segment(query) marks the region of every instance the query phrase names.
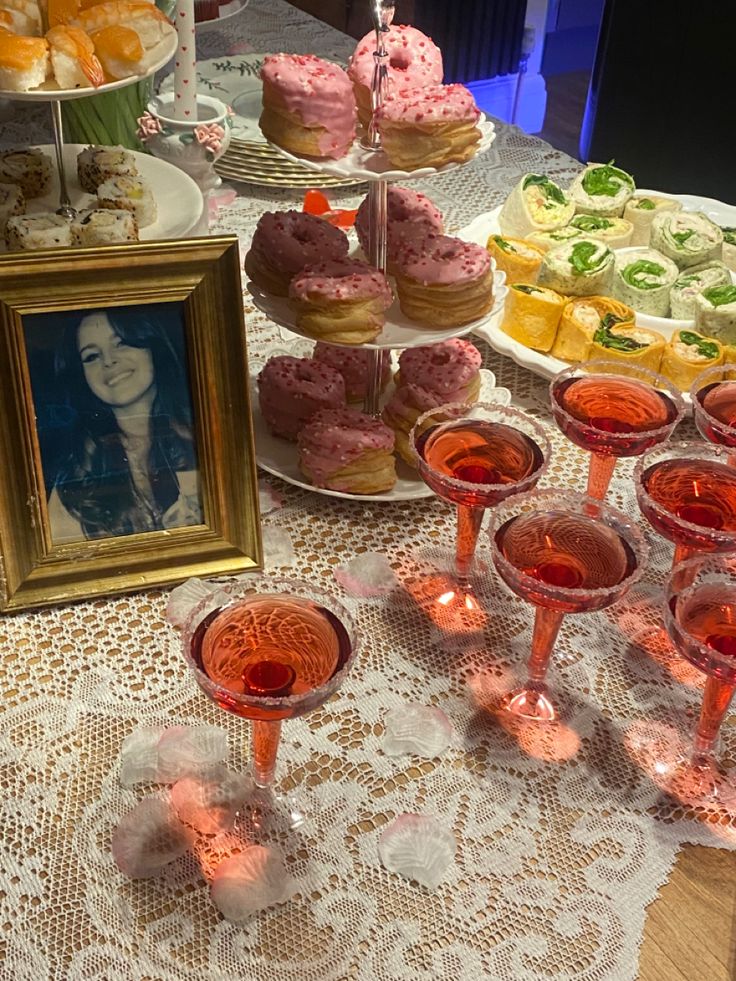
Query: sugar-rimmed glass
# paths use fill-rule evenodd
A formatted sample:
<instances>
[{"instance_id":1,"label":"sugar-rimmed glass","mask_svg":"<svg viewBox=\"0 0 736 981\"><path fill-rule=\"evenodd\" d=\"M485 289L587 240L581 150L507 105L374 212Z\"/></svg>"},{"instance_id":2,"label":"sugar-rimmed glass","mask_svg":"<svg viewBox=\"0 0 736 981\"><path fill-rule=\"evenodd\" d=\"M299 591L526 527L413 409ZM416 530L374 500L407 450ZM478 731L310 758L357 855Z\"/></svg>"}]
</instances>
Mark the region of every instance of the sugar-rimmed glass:
<instances>
[{"instance_id":1,"label":"sugar-rimmed glass","mask_svg":"<svg viewBox=\"0 0 736 981\"><path fill-rule=\"evenodd\" d=\"M711 555L684 562L674 568L665 588L664 618L667 631L678 652L706 676L701 709L691 746L686 752L679 751L671 740L665 745L653 732L648 740L646 730L637 738L635 750L648 759L657 783L678 799L692 805L728 806L736 802L736 769L726 773L720 766L716 756L720 728L736 689L736 557Z\"/></svg>"},{"instance_id":2,"label":"sugar-rimmed glass","mask_svg":"<svg viewBox=\"0 0 736 981\"><path fill-rule=\"evenodd\" d=\"M504 697L503 708L519 717L540 721L554 721L561 713L545 680L555 642L565 613L592 612L606 608L619 600L642 575L648 558L648 547L640 530L625 514L590 497L572 493L565 489L545 489L511 497L494 510L489 529L494 566L508 587L535 607L535 619L527 682Z\"/></svg>"},{"instance_id":3,"label":"sugar-rimmed glass","mask_svg":"<svg viewBox=\"0 0 736 981\"><path fill-rule=\"evenodd\" d=\"M421 476L438 496L457 506L457 524L455 570L459 587L464 590L470 590L471 573L478 535L485 511L510 495L532 489L547 469L550 453L550 443L542 426L519 409L488 403L450 403L428 411L419 417L409 436L409 444Z\"/></svg>"},{"instance_id":4,"label":"sugar-rimmed glass","mask_svg":"<svg viewBox=\"0 0 736 981\"><path fill-rule=\"evenodd\" d=\"M353 664L359 647L355 623L346 608L329 592L304 582L278 577L260 576L217 586L217 606L214 610L212 597L203 598L191 611L182 629L182 650L198 685L210 699L225 710L251 721L251 774L254 786L248 806L251 823L295 828L304 823L304 812L294 800L275 791L275 772L282 720L303 715L322 706L341 686Z\"/></svg>"},{"instance_id":5,"label":"sugar-rimmed glass","mask_svg":"<svg viewBox=\"0 0 736 981\"><path fill-rule=\"evenodd\" d=\"M650 448L668 439L685 412L685 404L679 391L664 377L643 367L618 361L601 359L574 365L559 373L551 382L549 391L552 413L561 431L576 445L590 452L587 494L601 500L605 498L618 458L638 456Z\"/></svg>"},{"instance_id":6,"label":"sugar-rimmed glass","mask_svg":"<svg viewBox=\"0 0 736 981\"><path fill-rule=\"evenodd\" d=\"M642 513L657 532L675 545L673 567L701 552L736 553L736 469L730 466L727 447L708 443L670 441L648 451L637 461L634 476L637 498Z\"/></svg>"},{"instance_id":7,"label":"sugar-rimmed glass","mask_svg":"<svg viewBox=\"0 0 736 981\"><path fill-rule=\"evenodd\" d=\"M736 448L736 364L724 364L706 369L694 379L690 392L693 408L694 420L701 435L710 442L726 446L732 449ZM736 464L736 454L731 454L729 461L732 465Z\"/></svg>"}]
</instances>

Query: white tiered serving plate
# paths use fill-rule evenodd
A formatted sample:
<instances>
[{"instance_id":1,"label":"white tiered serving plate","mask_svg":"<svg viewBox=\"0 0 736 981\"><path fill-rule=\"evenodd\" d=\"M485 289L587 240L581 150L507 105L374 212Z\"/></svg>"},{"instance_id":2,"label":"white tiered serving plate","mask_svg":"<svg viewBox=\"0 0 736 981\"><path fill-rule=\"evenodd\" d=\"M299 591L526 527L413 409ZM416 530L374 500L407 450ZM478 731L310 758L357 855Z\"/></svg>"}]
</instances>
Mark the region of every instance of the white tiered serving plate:
<instances>
[{"instance_id":1,"label":"white tiered serving plate","mask_svg":"<svg viewBox=\"0 0 736 981\"><path fill-rule=\"evenodd\" d=\"M358 345L362 348L375 350L390 349L402 349L427 345L454 337L460 337L480 329L501 313L508 290L505 284L505 274L494 269L494 291L495 301L492 310L485 316L461 327L441 329L422 328L403 315L396 299L386 313L386 320L383 330L373 342ZM303 337L316 340L297 327L294 311L286 298L273 296L261 290L251 282L246 285L256 307L278 325L286 328Z\"/></svg>"},{"instance_id":2,"label":"white tiered serving plate","mask_svg":"<svg viewBox=\"0 0 736 981\"><path fill-rule=\"evenodd\" d=\"M131 151L140 175L150 185L157 207L158 216L156 222L139 230L140 241L182 238L198 233L202 221L205 204L201 191L194 181L180 169L165 161L147 154ZM95 207L96 198L82 189L78 182L76 161L78 153L85 149L84 145L68 144L63 147L64 162L71 205L78 210ZM59 196L58 174L54 171L50 192L39 198L28 200L26 213L30 215L45 212L54 212L58 208ZM55 148L49 144L38 147L55 161ZM5 250L0 239L0 252Z\"/></svg>"},{"instance_id":3,"label":"white tiered serving plate","mask_svg":"<svg viewBox=\"0 0 736 981\"><path fill-rule=\"evenodd\" d=\"M398 502L432 497L434 493L421 479L415 471L397 457L397 482L390 491L371 495L353 494L316 487L307 480L299 468L297 449L295 444L271 434L260 412L257 392L256 377L266 358L280 354L287 354L300 357L309 356L311 346L307 349L301 342L280 348L270 348L263 360L251 365L251 390L252 412L257 464L265 471L293 485L327 496L358 501ZM509 389L495 387L495 377L491 371L481 369L481 385L479 401L492 402L507 406L512 399ZM382 405L389 399L394 387L390 384L382 398Z\"/></svg>"},{"instance_id":4,"label":"white tiered serving plate","mask_svg":"<svg viewBox=\"0 0 736 981\"><path fill-rule=\"evenodd\" d=\"M92 86L65 90L58 88L53 80L48 80L41 86L29 92L18 92L10 90L0 90L0 95L12 100L41 102L45 101L77 99L95 95L123 88L149 77L169 62L176 52L177 44L177 34L173 33L151 49L150 54L152 60L149 68L144 74L132 76L106 83L96 88Z\"/></svg>"},{"instance_id":5,"label":"white tiered serving plate","mask_svg":"<svg viewBox=\"0 0 736 981\"><path fill-rule=\"evenodd\" d=\"M569 367L568 363L529 348L505 334L500 328L501 317L497 315L473 331L495 350L522 366L545 378L551 378L560 371ZM719 225L736 226L736 207L713 199L684 194L674 194L646 189L637 189L637 194L671 198L681 202L684 210L702 212ZM485 245L490 235L500 233L498 218L501 206L479 216L473 222L457 233L459 238ZM636 324L658 331L669 339L676 329L693 329L695 321L656 317L636 312ZM689 403L689 396L684 392L685 401ZM732 274L732 278L736 283L736 275Z\"/></svg>"},{"instance_id":6,"label":"white tiered serving plate","mask_svg":"<svg viewBox=\"0 0 736 981\"><path fill-rule=\"evenodd\" d=\"M439 168L425 167L410 171L395 169L384 152L368 149L361 145L360 139L356 139L351 148L346 155L336 160L325 158L316 159L297 156L274 144L269 144L287 159L300 164L313 171L361 181L385 180L390 181L403 181L427 177L440 173L445 173L471 162L473 158L463 163L449 163ZM494 123L482 113L478 125L481 132L481 139L477 147L476 155L486 151L492 144L496 136Z\"/></svg>"}]
</instances>

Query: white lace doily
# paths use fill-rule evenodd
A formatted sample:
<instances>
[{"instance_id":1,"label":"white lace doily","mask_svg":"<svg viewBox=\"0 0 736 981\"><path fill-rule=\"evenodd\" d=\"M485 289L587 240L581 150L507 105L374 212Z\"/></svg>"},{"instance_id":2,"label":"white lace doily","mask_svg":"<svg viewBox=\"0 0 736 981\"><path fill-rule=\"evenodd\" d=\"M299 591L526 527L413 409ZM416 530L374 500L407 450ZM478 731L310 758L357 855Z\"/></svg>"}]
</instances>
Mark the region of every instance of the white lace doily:
<instances>
[{"instance_id":1,"label":"white lace doily","mask_svg":"<svg viewBox=\"0 0 736 981\"><path fill-rule=\"evenodd\" d=\"M633 981L648 903L666 879L683 841L735 847L734 819L689 810L663 795L626 749L641 725L685 738L701 697L702 677L673 655L658 626L657 589L671 552L658 542L652 570L637 593L609 612L566 618L557 648L571 663L550 672L569 717L557 730L502 728L492 710L499 692L519 671L530 649L531 612L490 573L482 578L483 615L458 623L433 620L418 588L419 576L453 540L454 512L438 499L386 506L329 499L273 481L284 505L263 517L273 542L290 537L295 557L287 573L338 588L332 571L363 551L386 553L400 583L387 598L348 601L359 623L364 651L341 693L320 712L285 724L280 769L313 816L307 827L281 845L298 893L241 926L223 921L209 899L206 881L193 856L178 861L156 880L128 881L113 866L110 836L120 817L153 788L122 789L118 780L121 741L139 725L214 723L228 728L234 767L247 756L247 724L217 711L196 688L163 615L167 594L153 592L3 618L0 624L2 691L0 842L3 979L88 981L235 981L357 981L467 979ZM501 124L494 146L477 163L418 185L442 207L454 229L499 203L522 171L535 170L568 182L576 162L534 138ZM295 50L345 59L353 43L278 0L253 0L241 14L198 37L201 58L236 50ZM385 871L378 858L378 839L385 826L402 811L434 815L455 834L457 859L434 894ZM453 722L458 737L442 757L429 761L383 755L381 743L385 713L405 702L439 706ZM546 484L583 488L587 460L559 435L548 417L546 383L488 351L485 362L520 404L548 423L555 454ZM236 231L245 245L262 210L299 204L298 194L240 186L237 202L218 213L213 232ZM22 108L3 127L2 143L47 142L46 107ZM622 462L613 482L611 503L637 514L629 464ZM273 343L275 332L245 301L250 347ZM360 199L353 191L329 192L336 204L353 205ZM735 729L725 727L723 754L736 754ZM478 559L489 559L482 541Z\"/></svg>"}]
</instances>

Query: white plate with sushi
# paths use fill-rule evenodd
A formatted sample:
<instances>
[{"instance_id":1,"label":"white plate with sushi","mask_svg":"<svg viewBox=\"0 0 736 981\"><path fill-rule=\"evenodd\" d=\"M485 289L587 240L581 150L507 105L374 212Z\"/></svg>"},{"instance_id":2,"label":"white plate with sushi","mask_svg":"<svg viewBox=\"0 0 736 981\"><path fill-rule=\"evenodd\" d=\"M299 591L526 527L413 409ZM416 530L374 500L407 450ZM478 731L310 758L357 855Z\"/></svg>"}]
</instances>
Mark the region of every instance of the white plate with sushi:
<instances>
[{"instance_id":1,"label":"white plate with sushi","mask_svg":"<svg viewBox=\"0 0 736 981\"><path fill-rule=\"evenodd\" d=\"M403 349L428 345L454 337L462 337L482 327L502 312L508 289L505 284L505 274L494 269L494 306L488 314L468 324L455 328L423 327L412 321L403 314L396 298L386 313L386 319L383 329L373 342L360 345L367 349ZM255 306L274 323L304 337L311 337L297 326L295 312L287 298L275 296L262 290L252 282L248 282L247 287Z\"/></svg>"},{"instance_id":2,"label":"white plate with sushi","mask_svg":"<svg viewBox=\"0 0 736 981\"><path fill-rule=\"evenodd\" d=\"M157 220L139 230L139 240L177 239L204 232L203 225L205 203L200 189L187 174L167 162L147 154L131 151L140 176L150 186L157 209ZM82 189L77 179L77 155L86 147L75 144L69 144L64 147L64 160L67 179L67 188L72 206L78 210L94 208L96 198ZM25 214L54 213L59 205L59 188L58 175L54 166L51 188L44 196L27 200ZM55 151L53 146L45 145L37 148L42 151L55 163ZM0 252L6 248L0 238Z\"/></svg>"},{"instance_id":3,"label":"white plate with sushi","mask_svg":"<svg viewBox=\"0 0 736 981\"><path fill-rule=\"evenodd\" d=\"M96 87L79 87L67 89L60 88L54 79L47 80L41 85L29 91L0 90L0 96L19 101L41 101L78 99L83 97L95 95L126 87L150 76L169 62L175 54L177 45L177 33L173 31L146 52L146 69L144 73L108 82Z\"/></svg>"}]
</instances>

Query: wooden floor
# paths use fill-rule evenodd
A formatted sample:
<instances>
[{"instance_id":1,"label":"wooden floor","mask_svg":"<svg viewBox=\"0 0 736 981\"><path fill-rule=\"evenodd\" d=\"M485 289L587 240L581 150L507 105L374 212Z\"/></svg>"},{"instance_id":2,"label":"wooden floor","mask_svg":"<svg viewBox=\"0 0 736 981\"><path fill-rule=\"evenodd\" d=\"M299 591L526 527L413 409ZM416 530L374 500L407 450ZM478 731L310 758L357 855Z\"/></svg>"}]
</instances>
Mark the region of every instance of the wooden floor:
<instances>
[{"instance_id":1,"label":"wooden floor","mask_svg":"<svg viewBox=\"0 0 736 981\"><path fill-rule=\"evenodd\" d=\"M579 142L590 74L586 71L547 76L545 79L547 91L547 106L543 129L538 135L552 145L580 160Z\"/></svg>"}]
</instances>

